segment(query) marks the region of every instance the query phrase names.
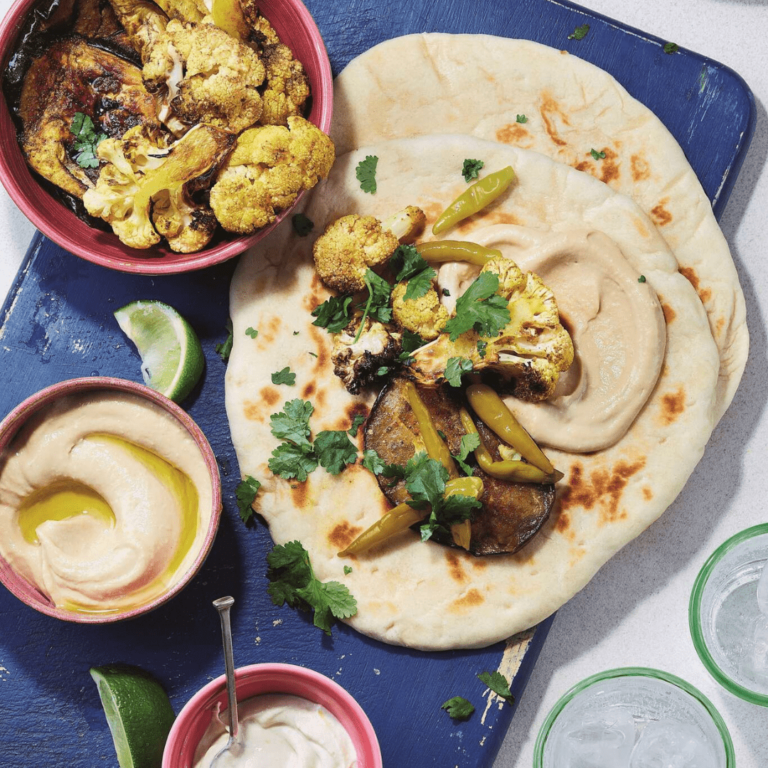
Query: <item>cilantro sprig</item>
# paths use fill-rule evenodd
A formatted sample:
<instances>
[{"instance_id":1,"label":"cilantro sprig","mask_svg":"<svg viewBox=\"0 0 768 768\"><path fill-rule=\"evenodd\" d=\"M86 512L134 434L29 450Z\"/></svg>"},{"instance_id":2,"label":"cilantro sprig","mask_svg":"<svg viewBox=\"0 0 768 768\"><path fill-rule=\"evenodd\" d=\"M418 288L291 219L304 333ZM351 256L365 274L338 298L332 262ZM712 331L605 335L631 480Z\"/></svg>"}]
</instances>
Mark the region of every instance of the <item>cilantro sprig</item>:
<instances>
[{"instance_id":1,"label":"cilantro sprig","mask_svg":"<svg viewBox=\"0 0 768 768\"><path fill-rule=\"evenodd\" d=\"M494 693L506 701L510 704L514 704L514 698L510 690L510 684L500 672L496 671L491 673L485 671L476 676Z\"/></svg>"},{"instance_id":2,"label":"cilantro sprig","mask_svg":"<svg viewBox=\"0 0 768 768\"><path fill-rule=\"evenodd\" d=\"M317 318L313 323L314 326L326 328L329 333L339 333L349 324L351 317L350 306L352 301L352 297L348 295L332 296L313 310L311 314Z\"/></svg>"},{"instance_id":3,"label":"cilantro sprig","mask_svg":"<svg viewBox=\"0 0 768 768\"><path fill-rule=\"evenodd\" d=\"M271 380L273 384L278 385L284 384L290 386L295 386L296 374L291 371L289 367L285 367L279 371L271 374Z\"/></svg>"},{"instance_id":4,"label":"cilantro sprig","mask_svg":"<svg viewBox=\"0 0 768 768\"><path fill-rule=\"evenodd\" d=\"M358 309L362 309L363 313L355 340L355 344L359 339L365 325L366 318L370 317L382 323L388 323L392 318L392 309L390 301L392 286L368 267L365 276L365 284L369 292L369 297L364 304L358 305Z\"/></svg>"},{"instance_id":5,"label":"cilantro sprig","mask_svg":"<svg viewBox=\"0 0 768 768\"><path fill-rule=\"evenodd\" d=\"M394 464L387 464L374 449L366 449L363 454L362 465L376 476L381 475L386 478L390 478L394 479L394 485L399 480L404 478L406 470L402 465Z\"/></svg>"},{"instance_id":6,"label":"cilantro sprig","mask_svg":"<svg viewBox=\"0 0 768 768\"><path fill-rule=\"evenodd\" d=\"M101 142L107 138L106 134L97 133L93 120L82 112L76 112L69 130L76 137L73 148L75 153L75 160L81 168L97 168L100 162L96 154L96 149Z\"/></svg>"},{"instance_id":7,"label":"cilantro sprig","mask_svg":"<svg viewBox=\"0 0 768 768\"><path fill-rule=\"evenodd\" d=\"M348 434L353 437L357 436L360 427L365 421L367 416L360 414L355 414L351 427L347 431Z\"/></svg>"},{"instance_id":8,"label":"cilantro sprig","mask_svg":"<svg viewBox=\"0 0 768 768\"><path fill-rule=\"evenodd\" d=\"M577 26L574 30L568 37L569 40L573 39L579 41L586 37L590 29L590 24L582 24L584 25Z\"/></svg>"},{"instance_id":9,"label":"cilantro sprig","mask_svg":"<svg viewBox=\"0 0 768 768\"><path fill-rule=\"evenodd\" d=\"M233 328L231 320L227 319L226 328L228 335L225 341L215 345L215 350L225 364L227 363L233 347Z\"/></svg>"},{"instance_id":10,"label":"cilantro sprig","mask_svg":"<svg viewBox=\"0 0 768 768\"><path fill-rule=\"evenodd\" d=\"M594 160L605 159L606 155L605 151L599 151L599 152L593 148L590 150L590 154Z\"/></svg>"},{"instance_id":11,"label":"cilantro sprig","mask_svg":"<svg viewBox=\"0 0 768 768\"><path fill-rule=\"evenodd\" d=\"M392 257L391 264L396 273L397 282L408 282L403 300L413 300L425 296L431 288L432 280L436 275L435 271L419 253L413 245L399 245Z\"/></svg>"},{"instance_id":12,"label":"cilantro sprig","mask_svg":"<svg viewBox=\"0 0 768 768\"><path fill-rule=\"evenodd\" d=\"M246 523L252 518L253 514L252 506L261 487L261 483L251 476L246 476L238 485L235 492L237 504L240 516L243 522Z\"/></svg>"},{"instance_id":13,"label":"cilantro sprig","mask_svg":"<svg viewBox=\"0 0 768 768\"><path fill-rule=\"evenodd\" d=\"M472 180L478 178L479 171L484 167L484 163L482 160L472 159L465 159L462 168L462 174L466 182L468 183Z\"/></svg>"},{"instance_id":14,"label":"cilantro sprig","mask_svg":"<svg viewBox=\"0 0 768 768\"><path fill-rule=\"evenodd\" d=\"M378 156L366 156L364 160L360 161L356 167L356 177L360 184L362 191L373 194L377 191L376 175L378 159Z\"/></svg>"},{"instance_id":15,"label":"cilantro sprig","mask_svg":"<svg viewBox=\"0 0 768 768\"><path fill-rule=\"evenodd\" d=\"M441 705L441 708L446 710L449 716L456 720L467 720L475 710L475 707L466 699L460 696L456 696L449 699Z\"/></svg>"},{"instance_id":16,"label":"cilantro sprig","mask_svg":"<svg viewBox=\"0 0 768 768\"><path fill-rule=\"evenodd\" d=\"M267 589L274 605L280 607L287 603L290 607L314 611L313 624L330 636L333 619L347 619L357 614L357 603L346 586L336 581L322 582L315 577L308 553L299 541L293 541L282 545L275 545L267 556L269 585Z\"/></svg>"},{"instance_id":17,"label":"cilantro sprig","mask_svg":"<svg viewBox=\"0 0 768 768\"><path fill-rule=\"evenodd\" d=\"M481 442L478 433L470 433L462 436L459 454L453 454L453 457L467 476L472 476L473 472L472 468L466 463L469 454L479 448Z\"/></svg>"},{"instance_id":18,"label":"cilantro sprig","mask_svg":"<svg viewBox=\"0 0 768 768\"><path fill-rule=\"evenodd\" d=\"M499 287L499 280L497 275L491 272L482 272L457 301L455 316L446 323L444 330L450 334L450 340L454 341L462 334L473 329L484 336L495 336L509 323L511 318L507 300L496 293Z\"/></svg>"},{"instance_id":19,"label":"cilantro sprig","mask_svg":"<svg viewBox=\"0 0 768 768\"><path fill-rule=\"evenodd\" d=\"M445 372L445 377L448 383L453 387L460 387L462 382L462 375L466 373L470 373L474 367L472 361L466 358L460 357L450 357L447 362Z\"/></svg>"}]
</instances>

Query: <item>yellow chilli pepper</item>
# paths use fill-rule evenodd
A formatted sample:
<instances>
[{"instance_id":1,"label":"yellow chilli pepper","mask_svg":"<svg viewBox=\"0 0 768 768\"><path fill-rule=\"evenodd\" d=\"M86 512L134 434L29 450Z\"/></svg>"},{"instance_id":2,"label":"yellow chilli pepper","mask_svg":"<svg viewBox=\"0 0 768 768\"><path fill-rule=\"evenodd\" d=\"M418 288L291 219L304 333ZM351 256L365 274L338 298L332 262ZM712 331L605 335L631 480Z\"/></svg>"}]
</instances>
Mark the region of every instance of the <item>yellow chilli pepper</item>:
<instances>
[{"instance_id":1,"label":"yellow chilli pepper","mask_svg":"<svg viewBox=\"0 0 768 768\"><path fill-rule=\"evenodd\" d=\"M418 423L421 435L429 457L441 463L448 472L450 478L457 478L459 474L455 463L447 446L438 433L427 408L423 402L416 388L412 382L406 382L405 387L405 394Z\"/></svg>"},{"instance_id":2,"label":"yellow chilli pepper","mask_svg":"<svg viewBox=\"0 0 768 768\"><path fill-rule=\"evenodd\" d=\"M483 267L490 259L503 257L501 251L487 248L478 244L471 242L448 240L423 243L416 246L418 252L427 263L440 263L452 261L460 261Z\"/></svg>"}]
</instances>

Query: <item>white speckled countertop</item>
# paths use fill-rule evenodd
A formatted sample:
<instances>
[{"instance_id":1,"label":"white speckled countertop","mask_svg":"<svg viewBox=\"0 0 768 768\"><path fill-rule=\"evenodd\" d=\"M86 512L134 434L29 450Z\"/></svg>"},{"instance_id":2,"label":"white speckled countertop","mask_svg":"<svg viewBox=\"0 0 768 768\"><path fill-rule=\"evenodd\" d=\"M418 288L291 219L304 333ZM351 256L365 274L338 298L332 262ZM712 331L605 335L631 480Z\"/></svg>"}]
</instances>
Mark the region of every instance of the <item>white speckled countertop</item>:
<instances>
[{"instance_id":1,"label":"white speckled countertop","mask_svg":"<svg viewBox=\"0 0 768 768\"><path fill-rule=\"evenodd\" d=\"M742 75L755 94L758 113L755 137L721 223L738 268L747 303L752 348L744 379L733 403L710 440L706 455L676 502L657 523L608 562L587 587L559 611L494 768L531 768L535 738L549 710L569 687L598 671L623 666L650 666L669 671L691 682L710 698L725 719L732 736L739 768L768 768L768 709L753 706L728 694L710 678L695 653L688 630L687 607L693 580L709 554L728 537L751 525L768 521L768 473L764 464L768 451L768 370L765 314L768 298L768 0L586 0L589 8L723 62ZM0 190L0 297L8 292L35 229ZM10 0L0 0L0 14L11 6ZM717 484L698 480L718 476Z\"/></svg>"}]
</instances>

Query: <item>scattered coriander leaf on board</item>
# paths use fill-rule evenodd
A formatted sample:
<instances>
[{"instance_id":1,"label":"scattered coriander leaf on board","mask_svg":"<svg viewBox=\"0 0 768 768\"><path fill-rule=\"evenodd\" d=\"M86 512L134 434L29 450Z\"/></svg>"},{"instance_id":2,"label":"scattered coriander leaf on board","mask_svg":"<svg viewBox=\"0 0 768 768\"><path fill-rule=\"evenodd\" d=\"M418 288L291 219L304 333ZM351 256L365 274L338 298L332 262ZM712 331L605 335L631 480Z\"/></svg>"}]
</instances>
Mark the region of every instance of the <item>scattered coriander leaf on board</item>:
<instances>
[{"instance_id":1,"label":"scattered coriander leaf on board","mask_svg":"<svg viewBox=\"0 0 768 768\"><path fill-rule=\"evenodd\" d=\"M357 435L360 427L366 420L366 416L360 414L356 414L353 419L352 424L349 430L347 430L348 434L354 437Z\"/></svg>"},{"instance_id":2,"label":"scattered coriander leaf on board","mask_svg":"<svg viewBox=\"0 0 768 768\"><path fill-rule=\"evenodd\" d=\"M459 357L452 357L448 359L445 371L445 378L452 387L460 387L462 382L461 378L464 373L470 373L473 369L473 365L470 359Z\"/></svg>"},{"instance_id":3,"label":"scattered coriander leaf on board","mask_svg":"<svg viewBox=\"0 0 768 768\"><path fill-rule=\"evenodd\" d=\"M470 159L465 159L463 164L462 173L464 180L468 183L472 180L478 178L479 171L484 167L484 163L482 160Z\"/></svg>"},{"instance_id":4,"label":"scattered coriander leaf on board","mask_svg":"<svg viewBox=\"0 0 768 768\"><path fill-rule=\"evenodd\" d=\"M347 587L335 581L322 583L315 577L310 561L309 554L298 540L282 545L275 545L267 556L269 584L267 590L274 604L279 607L287 603L291 607L307 610L314 610L314 624L330 636L333 618L340 619L351 618L357 611L356 599L349 593Z\"/></svg>"},{"instance_id":5,"label":"scattered coriander leaf on board","mask_svg":"<svg viewBox=\"0 0 768 768\"><path fill-rule=\"evenodd\" d=\"M269 469L275 474L286 479L296 478L300 482L306 481L308 475L318 467L318 461L310 445L299 446L289 442L283 442L273 451L268 462Z\"/></svg>"},{"instance_id":6,"label":"scattered coriander leaf on board","mask_svg":"<svg viewBox=\"0 0 768 768\"><path fill-rule=\"evenodd\" d=\"M290 386L295 386L296 374L292 372L289 367L285 367L285 368L277 372L271 374L271 380L273 384L278 385L284 384Z\"/></svg>"},{"instance_id":7,"label":"scattered coriander leaf on board","mask_svg":"<svg viewBox=\"0 0 768 768\"><path fill-rule=\"evenodd\" d=\"M366 158L358 163L355 171L357 179L360 183L361 190L367 193L373 194L377 191L376 174L378 160L378 156L366 156Z\"/></svg>"},{"instance_id":8,"label":"scattered coriander leaf on board","mask_svg":"<svg viewBox=\"0 0 768 768\"><path fill-rule=\"evenodd\" d=\"M314 448L320 464L324 468L332 475L339 475L346 465L355 463L357 459L357 448L350 440L346 430L327 430L319 432L314 441Z\"/></svg>"},{"instance_id":9,"label":"scattered coriander leaf on board","mask_svg":"<svg viewBox=\"0 0 768 768\"><path fill-rule=\"evenodd\" d=\"M472 476L473 472L472 468L465 462L469 454L480 447L480 436L476 433L470 433L462 436L459 454L453 457L467 476Z\"/></svg>"},{"instance_id":10,"label":"scattered coriander leaf on board","mask_svg":"<svg viewBox=\"0 0 768 768\"><path fill-rule=\"evenodd\" d=\"M582 24L584 25L577 26L572 33L568 35L568 39L582 40L588 33L590 29L590 24Z\"/></svg>"},{"instance_id":11,"label":"scattered coriander leaf on board","mask_svg":"<svg viewBox=\"0 0 768 768\"><path fill-rule=\"evenodd\" d=\"M477 345L476 344L478 353L481 358L485 358L487 351L487 342L482 340L478 340Z\"/></svg>"},{"instance_id":12,"label":"scattered coriander leaf on board","mask_svg":"<svg viewBox=\"0 0 768 768\"><path fill-rule=\"evenodd\" d=\"M226 329L228 333L227 339L223 342L215 345L215 352L219 355L223 362L227 363L231 353L233 344L233 329L231 320L228 320L226 324Z\"/></svg>"},{"instance_id":13,"label":"scattered coriander leaf on board","mask_svg":"<svg viewBox=\"0 0 768 768\"><path fill-rule=\"evenodd\" d=\"M490 673L486 671L476 675L490 690L505 700L510 704L514 704L514 698L511 693L509 684L505 677L500 672L496 671Z\"/></svg>"},{"instance_id":14,"label":"scattered coriander leaf on board","mask_svg":"<svg viewBox=\"0 0 768 768\"><path fill-rule=\"evenodd\" d=\"M251 519L253 512L252 505L261 486L260 482L251 476L246 476L237 486L235 494L240 516L245 524Z\"/></svg>"},{"instance_id":15,"label":"scattered coriander leaf on board","mask_svg":"<svg viewBox=\"0 0 768 768\"><path fill-rule=\"evenodd\" d=\"M257 338L259 331L251 327L248 327L244 333L252 339L253 339Z\"/></svg>"},{"instance_id":16,"label":"scattered coriander leaf on board","mask_svg":"<svg viewBox=\"0 0 768 768\"><path fill-rule=\"evenodd\" d=\"M526 115L522 114L518 114L516 117L516 122L522 124L527 123L528 119Z\"/></svg>"},{"instance_id":17,"label":"scattered coriander leaf on board","mask_svg":"<svg viewBox=\"0 0 768 768\"><path fill-rule=\"evenodd\" d=\"M106 134L96 132L95 126L91 118L83 113L76 111L69 131L76 137L73 148L76 154L75 159L79 166L85 168L97 168L100 163L96 154L96 148L103 140L107 138Z\"/></svg>"},{"instance_id":18,"label":"scattered coriander leaf on board","mask_svg":"<svg viewBox=\"0 0 768 768\"><path fill-rule=\"evenodd\" d=\"M294 231L298 236L303 237L307 236L312 231L314 224L308 217L301 213L292 215L292 226Z\"/></svg>"},{"instance_id":19,"label":"scattered coriander leaf on board","mask_svg":"<svg viewBox=\"0 0 768 768\"><path fill-rule=\"evenodd\" d=\"M646 277L643 275L642 275L638 278L638 282L641 283L645 283L646 281Z\"/></svg>"},{"instance_id":20,"label":"scattered coriander leaf on board","mask_svg":"<svg viewBox=\"0 0 768 768\"><path fill-rule=\"evenodd\" d=\"M593 147L593 149L591 149L589 154L591 155L594 160L605 159L606 155L605 151L599 151L601 152L596 151Z\"/></svg>"},{"instance_id":21,"label":"scattered coriander leaf on board","mask_svg":"<svg viewBox=\"0 0 768 768\"><path fill-rule=\"evenodd\" d=\"M352 296L332 296L313 310L311 314L317 318L313 323L314 326L326 328L329 333L338 333L349 324L351 318L350 307L352 300Z\"/></svg>"},{"instance_id":22,"label":"scattered coriander leaf on board","mask_svg":"<svg viewBox=\"0 0 768 768\"><path fill-rule=\"evenodd\" d=\"M351 566L345 565L343 570L345 575L350 575L348 574L352 573L353 569Z\"/></svg>"},{"instance_id":23,"label":"scattered coriander leaf on board","mask_svg":"<svg viewBox=\"0 0 768 768\"><path fill-rule=\"evenodd\" d=\"M314 407L310 402L299 399L294 399L285 403L282 411L270 416L272 434L279 439L288 440L299 446L309 446L308 438L310 434L309 419L314 411Z\"/></svg>"},{"instance_id":24,"label":"scattered coriander leaf on board","mask_svg":"<svg viewBox=\"0 0 768 768\"><path fill-rule=\"evenodd\" d=\"M673 54L679 51L679 47L677 44L672 42L668 42L663 46L664 54Z\"/></svg>"},{"instance_id":25,"label":"scattered coriander leaf on board","mask_svg":"<svg viewBox=\"0 0 768 768\"><path fill-rule=\"evenodd\" d=\"M450 717L456 720L467 720L476 709L467 699L459 696L455 696L443 703L441 708L445 709Z\"/></svg>"},{"instance_id":26,"label":"scattered coriander leaf on board","mask_svg":"<svg viewBox=\"0 0 768 768\"><path fill-rule=\"evenodd\" d=\"M511 318L506 299L496 294L499 286L498 276L491 272L482 272L457 301L455 314L445 326L444 330L450 334L450 340L455 341L461 334L473 329L484 336L495 336L509 323Z\"/></svg>"}]
</instances>

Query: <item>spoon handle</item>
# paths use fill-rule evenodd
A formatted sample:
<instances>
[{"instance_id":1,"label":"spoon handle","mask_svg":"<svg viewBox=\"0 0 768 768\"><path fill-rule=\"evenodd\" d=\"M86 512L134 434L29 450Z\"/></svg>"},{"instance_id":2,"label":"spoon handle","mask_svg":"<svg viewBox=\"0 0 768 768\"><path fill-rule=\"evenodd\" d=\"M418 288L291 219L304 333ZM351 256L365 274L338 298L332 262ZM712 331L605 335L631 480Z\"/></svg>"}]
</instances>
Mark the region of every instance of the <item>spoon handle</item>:
<instances>
[{"instance_id":1,"label":"spoon handle","mask_svg":"<svg viewBox=\"0 0 768 768\"><path fill-rule=\"evenodd\" d=\"M234 597L228 596L212 601L219 614L220 618L224 651L228 698L228 707L230 718L230 738L233 740L237 739L239 728L237 709L236 687L234 669L232 639L230 616L230 610L234 602Z\"/></svg>"}]
</instances>

